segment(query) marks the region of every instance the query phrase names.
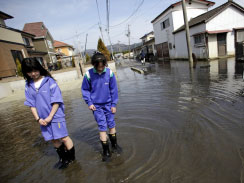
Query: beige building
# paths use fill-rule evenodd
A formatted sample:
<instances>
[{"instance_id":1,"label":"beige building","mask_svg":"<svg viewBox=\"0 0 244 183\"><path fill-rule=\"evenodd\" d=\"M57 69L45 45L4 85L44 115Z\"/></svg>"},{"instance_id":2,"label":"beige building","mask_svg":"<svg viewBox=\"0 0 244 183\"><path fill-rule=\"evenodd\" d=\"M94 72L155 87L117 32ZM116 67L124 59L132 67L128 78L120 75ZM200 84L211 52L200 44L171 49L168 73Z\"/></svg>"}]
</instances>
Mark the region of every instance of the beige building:
<instances>
[{"instance_id":1,"label":"beige building","mask_svg":"<svg viewBox=\"0 0 244 183\"><path fill-rule=\"evenodd\" d=\"M34 36L32 35L16 29L11 28L6 26L5 21L5 20L13 18L13 17L5 13L0 11L0 78L14 76L16 75L16 69L17 69L16 65L17 61L21 62L24 58L29 56L26 49L24 42L22 38L22 34L25 34L29 36Z\"/></svg>"}]
</instances>

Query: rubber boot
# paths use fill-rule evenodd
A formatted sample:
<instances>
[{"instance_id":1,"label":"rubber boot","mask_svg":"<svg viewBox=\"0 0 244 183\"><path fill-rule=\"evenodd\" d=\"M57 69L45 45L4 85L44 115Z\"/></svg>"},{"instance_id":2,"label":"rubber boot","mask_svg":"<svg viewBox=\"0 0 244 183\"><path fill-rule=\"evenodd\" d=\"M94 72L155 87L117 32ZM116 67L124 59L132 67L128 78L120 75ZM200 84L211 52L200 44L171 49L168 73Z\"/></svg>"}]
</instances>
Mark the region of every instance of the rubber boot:
<instances>
[{"instance_id":1,"label":"rubber boot","mask_svg":"<svg viewBox=\"0 0 244 183\"><path fill-rule=\"evenodd\" d=\"M122 149L117 143L117 138L116 133L114 134L109 134L109 138L111 142L112 146L112 152L114 153L121 154L122 153Z\"/></svg>"},{"instance_id":2,"label":"rubber boot","mask_svg":"<svg viewBox=\"0 0 244 183\"><path fill-rule=\"evenodd\" d=\"M63 142L59 148L55 148L57 153L59 157L59 161L54 165L54 168L59 168L62 164L63 160L64 161L66 151L65 153L65 146Z\"/></svg>"},{"instance_id":3,"label":"rubber boot","mask_svg":"<svg viewBox=\"0 0 244 183\"><path fill-rule=\"evenodd\" d=\"M75 150L74 145L70 150L66 150L65 155L65 157L63 161L62 160L62 165L58 168L60 169L64 169L68 167L70 163L71 164L75 159Z\"/></svg>"},{"instance_id":4,"label":"rubber boot","mask_svg":"<svg viewBox=\"0 0 244 183\"><path fill-rule=\"evenodd\" d=\"M103 148L102 161L106 161L106 162L110 160L111 154L109 147L109 145L108 141L101 141L102 146Z\"/></svg>"}]
</instances>

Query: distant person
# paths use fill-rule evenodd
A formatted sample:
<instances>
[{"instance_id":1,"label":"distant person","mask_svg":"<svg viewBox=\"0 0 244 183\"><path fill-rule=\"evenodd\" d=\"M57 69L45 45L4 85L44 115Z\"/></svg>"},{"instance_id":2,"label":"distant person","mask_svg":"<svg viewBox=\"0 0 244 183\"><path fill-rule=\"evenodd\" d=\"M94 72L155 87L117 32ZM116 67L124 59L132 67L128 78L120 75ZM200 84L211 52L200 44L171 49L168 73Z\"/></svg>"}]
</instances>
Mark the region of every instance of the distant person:
<instances>
[{"instance_id":1,"label":"distant person","mask_svg":"<svg viewBox=\"0 0 244 183\"><path fill-rule=\"evenodd\" d=\"M55 168L63 169L68 167L69 164L75 160L75 151L73 143L71 139L68 135L65 119L63 99L62 98L61 92L57 84L48 71L43 68L36 58L25 58L22 62L22 71L24 78L26 81L25 92L26 100L24 103L25 105L30 107L32 113L35 119L40 125L41 131L45 141L52 141L57 153L59 157L59 161L55 164Z\"/></svg>"},{"instance_id":2,"label":"distant person","mask_svg":"<svg viewBox=\"0 0 244 183\"><path fill-rule=\"evenodd\" d=\"M143 50L141 50L140 57L142 65L145 65L145 54Z\"/></svg>"},{"instance_id":3,"label":"distant person","mask_svg":"<svg viewBox=\"0 0 244 183\"><path fill-rule=\"evenodd\" d=\"M112 152L121 154L122 150L117 143L117 139L115 125L114 115L116 112L116 107L118 100L118 93L115 75L109 68L105 67L107 65L107 61L104 55L100 52L96 52L92 57L91 63L94 67L87 71L83 80L81 91L82 91L83 98L88 105L89 109L93 111L93 114L98 125L99 132L100 136L100 140L102 145L103 151L103 156L102 161L108 161L111 156L107 135L107 130L109 127L109 133L108 135L111 142L112 148Z\"/></svg>"}]
</instances>

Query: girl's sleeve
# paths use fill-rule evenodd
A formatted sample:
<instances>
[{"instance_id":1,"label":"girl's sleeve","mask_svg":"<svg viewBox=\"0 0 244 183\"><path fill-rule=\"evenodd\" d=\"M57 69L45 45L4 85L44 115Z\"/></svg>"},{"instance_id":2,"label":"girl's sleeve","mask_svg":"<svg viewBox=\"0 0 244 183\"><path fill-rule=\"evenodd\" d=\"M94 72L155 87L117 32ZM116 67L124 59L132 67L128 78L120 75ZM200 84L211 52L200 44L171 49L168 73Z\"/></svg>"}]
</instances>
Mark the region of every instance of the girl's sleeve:
<instances>
[{"instance_id":1,"label":"girl's sleeve","mask_svg":"<svg viewBox=\"0 0 244 183\"><path fill-rule=\"evenodd\" d=\"M29 93L27 85L26 84L25 91L25 95L26 99L24 103L24 105L31 107L36 107L35 102L35 100L33 96Z\"/></svg>"},{"instance_id":2,"label":"girl's sleeve","mask_svg":"<svg viewBox=\"0 0 244 183\"><path fill-rule=\"evenodd\" d=\"M63 100L62 96L61 91L56 82L52 79L51 78L50 87L50 92L51 100L51 104L56 103L62 103L63 105Z\"/></svg>"},{"instance_id":3,"label":"girl's sleeve","mask_svg":"<svg viewBox=\"0 0 244 183\"><path fill-rule=\"evenodd\" d=\"M87 71L84 77L82 84L81 90L83 97L83 98L88 105L89 106L93 104L91 98L91 89L90 76L89 71Z\"/></svg>"},{"instance_id":4,"label":"girl's sleeve","mask_svg":"<svg viewBox=\"0 0 244 183\"><path fill-rule=\"evenodd\" d=\"M116 78L113 72L110 70L110 92L112 100L112 107L116 107L118 100L118 92Z\"/></svg>"}]
</instances>

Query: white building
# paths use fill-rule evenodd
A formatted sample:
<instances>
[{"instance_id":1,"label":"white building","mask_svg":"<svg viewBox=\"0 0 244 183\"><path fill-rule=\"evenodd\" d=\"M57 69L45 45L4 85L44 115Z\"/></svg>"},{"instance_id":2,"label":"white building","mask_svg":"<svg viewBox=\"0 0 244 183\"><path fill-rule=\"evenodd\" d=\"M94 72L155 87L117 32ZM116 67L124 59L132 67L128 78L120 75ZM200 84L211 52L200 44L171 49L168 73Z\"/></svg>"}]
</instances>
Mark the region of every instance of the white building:
<instances>
[{"instance_id":1,"label":"white building","mask_svg":"<svg viewBox=\"0 0 244 183\"><path fill-rule=\"evenodd\" d=\"M238 4L234 2L229 0L228 2L199 16L194 18L189 21L190 33L190 39L192 48L192 52L195 54L198 59L213 59L221 57L231 56L235 56L235 40L236 30L242 28L244 29L244 8ZM175 39L175 51L172 56L172 58L187 58L188 56L186 40L185 31L185 25L174 31ZM244 38L244 35L240 36Z\"/></svg>"},{"instance_id":2,"label":"white building","mask_svg":"<svg viewBox=\"0 0 244 183\"><path fill-rule=\"evenodd\" d=\"M184 24L183 14L181 1L178 2L171 5L153 20L151 22L153 25L155 40L155 42L157 53L158 58L165 58L163 59L173 58L175 54L175 41L176 43L175 35L172 33L175 31L179 28ZM214 5L215 3L210 1L204 0L190 0L186 5L188 17L188 21L189 20L202 14L208 11L208 8Z\"/></svg>"},{"instance_id":3,"label":"white building","mask_svg":"<svg viewBox=\"0 0 244 183\"><path fill-rule=\"evenodd\" d=\"M155 55L156 50L155 47L155 43L154 32L152 31L146 34L142 37L140 38L142 41L142 48L145 52L146 53L150 53L154 55Z\"/></svg>"}]
</instances>

